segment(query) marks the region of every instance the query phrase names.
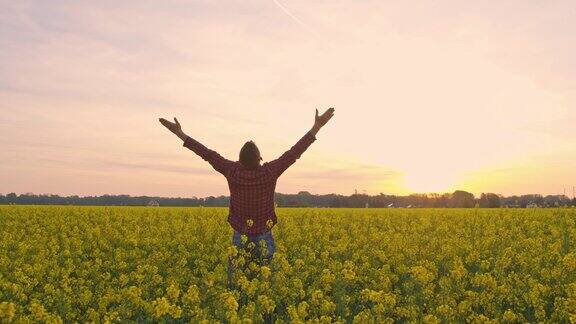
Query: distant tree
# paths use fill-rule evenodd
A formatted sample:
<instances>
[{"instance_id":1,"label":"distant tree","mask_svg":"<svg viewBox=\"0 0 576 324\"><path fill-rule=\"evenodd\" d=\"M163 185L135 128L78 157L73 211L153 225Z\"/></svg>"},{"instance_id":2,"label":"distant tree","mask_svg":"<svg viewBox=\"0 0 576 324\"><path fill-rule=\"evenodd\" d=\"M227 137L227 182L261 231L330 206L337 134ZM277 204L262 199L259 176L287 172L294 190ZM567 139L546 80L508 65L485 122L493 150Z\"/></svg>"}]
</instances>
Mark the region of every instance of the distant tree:
<instances>
[{"instance_id":1,"label":"distant tree","mask_svg":"<svg viewBox=\"0 0 576 324\"><path fill-rule=\"evenodd\" d=\"M428 195L424 194L412 194L405 198L407 198L407 205L414 207L425 207L429 204L429 199Z\"/></svg>"},{"instance_id":2,"label":"distant tree","mask_svg":"<svg viewBox=\"0 0 576 324\"><path fill-rule=\"evenodd\" d=\"M506 197L491 193L483 193L478 200L474 199L474 195L465 191L456 191L452 194L448 193L441 194L435 193L425 194L414 194L406 196L387 195L383 193L373 196L358 193L348 196L336 194L316 195L306 191L301 191L296 194L289 194L275 193L275 201L278 207L351 207L364 208L367 203L370 208L403 207L411 206L416 207L441 208L452 207L468 208L473 207L478 203L479 207L490 208L502 206L524 208L530 204L534 204L543 207L565 206L571 204L576 206L576 199L571 200L563 195L550 195L545 197L536 194ZM48 204L71 205L107 205L140 206L147 205L149 201L154 200L162 206L205 206L224 207L228 206L230 197L222 195L217 197L211 196L203 198L192 197L188 198L183 198L119 195L88 196L80 197L76 195L64 197L52 194L44 194L36 195L32 193L20 194L10 193L4 196L0 194L0 204L31 204L44 205Z\"/></svg>"},{"instance_id":3,"label":"distant tree","mask_svg":"<svg viewBox=\"0 0 576 324\"><path fill-rule=\"evenodd\" d=\"M427 206L427 207L438 208L444 208L449 207L449 203L451 196L452 195L448 193L440 194L435 193L431 193L427 195L429 198L429 202Z\"/></svg>"},{"instance_id":4,"label":"distant tree","mask_svg":"<svg viewBox=\"0 0 576 324\"><path fill-rule=\"evenodd\" d=\"M479 201L479 206L482 208L498 208L502 206L501 198L499 195L492 193L482 193L480 198Z\"/></svg>"},{"instance_id":5,"label":"distant tree","mask_svg":"<svg viewBox=\"0 0 576 324\"><path fill-rule=\"evenodd\" d=\"M475 198L473 194L465 191L457 190L451 195L449 203L449 207L460 208L471 208L475 206Z\"/></svg>"},{"instance_id":6,"label":"distant tree","mask_svg":"<svg viewBox=\"0 0 576 324\"><path fill-rule=\"evenodd\" d=\"M312 195L310 192L306 191L299 191L295 198L297 202L296 205L304 207L307 207L316 206L315 199L316 201L316 196Z\"/></svg>"},{"instance_id":7,"label":"distant tree","mask_svg":"<svg viewBox=\"0 0 576 324\"><path fill-rule=\"evenodd\" d=\"M349 197L350 207L359 208L365 207L365 205L368 201L368 195L364 194L353 194Z\"/></svg>"}]
</instances>

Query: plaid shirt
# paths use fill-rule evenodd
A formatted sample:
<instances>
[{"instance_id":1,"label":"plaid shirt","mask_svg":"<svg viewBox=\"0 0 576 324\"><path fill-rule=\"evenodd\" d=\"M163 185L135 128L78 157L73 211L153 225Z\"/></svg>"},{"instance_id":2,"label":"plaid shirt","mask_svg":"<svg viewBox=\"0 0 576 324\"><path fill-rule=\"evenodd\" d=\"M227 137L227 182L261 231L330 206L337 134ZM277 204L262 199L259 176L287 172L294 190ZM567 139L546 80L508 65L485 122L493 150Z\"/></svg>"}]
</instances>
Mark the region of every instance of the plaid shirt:
<instances>
[{"instance_id":1,"label":"plaid shirt","mask_svg":"<svg viewBox=\"0 0 576 324\"><path fill-rule=\"evenodd\" d=\"M239 161L231 161L224 158L216 152L209 149L189 136L184 141L183 146L188 148L210 163L214 169L226 177L230 192L230 200L228 220L233 229L242 234L256 235L267 232L277 223L277 219L274 208L274 195L276 183L279 176L298 159L301 155L317 138L308 131L295 145L275 160L264 163L255 170L246 170Z\"/></svg>"}]
</instances>

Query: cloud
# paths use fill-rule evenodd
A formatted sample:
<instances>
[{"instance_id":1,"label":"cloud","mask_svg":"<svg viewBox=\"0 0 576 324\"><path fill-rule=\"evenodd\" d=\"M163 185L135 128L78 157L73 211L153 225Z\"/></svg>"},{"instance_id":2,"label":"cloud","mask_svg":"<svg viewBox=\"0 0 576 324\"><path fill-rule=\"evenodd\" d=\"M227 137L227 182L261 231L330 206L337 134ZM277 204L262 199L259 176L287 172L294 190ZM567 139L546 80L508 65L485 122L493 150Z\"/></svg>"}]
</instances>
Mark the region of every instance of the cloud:
<instances>
[{"instance_id":1,"label":"cloud","mask_svg":"<svg viewBox=\"0 0 576 324\"><path fill-rule=\"evenodd\" d=\"M97 160L95 161L88 161L92 167L102 167L114 169L132 170L139 169L153 171L169 172L181 174L186 174L215 175L216 171L212 170L209 165L205 167L201 168L185 166L164 164L141 163L139 162L122 162L107 160Z\"/></svg>"}]
</instances>

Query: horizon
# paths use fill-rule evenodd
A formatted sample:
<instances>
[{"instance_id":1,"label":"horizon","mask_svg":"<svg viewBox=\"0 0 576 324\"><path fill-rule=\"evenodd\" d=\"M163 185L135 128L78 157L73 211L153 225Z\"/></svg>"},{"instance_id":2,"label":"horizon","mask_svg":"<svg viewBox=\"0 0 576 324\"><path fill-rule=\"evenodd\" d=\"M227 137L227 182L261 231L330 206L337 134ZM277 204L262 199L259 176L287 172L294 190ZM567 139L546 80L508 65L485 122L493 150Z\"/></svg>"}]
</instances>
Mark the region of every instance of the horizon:
<instances>
[{"instance_id":1,"label":"horizon","mask_svg":"<svg viewBox=\"0 0 576 324\"><path fill-rule=\"evenodd\" d=\"M20 193L12 192L4 193L0 191L0 196L6 196L13 193L17 195L34 195L38 196L45 195L54 195L62 197L67 197L76 196L80 198L102 196L106 195L111 196L120 196L127 195L133 197L171 198L180 198L185 199L194 198L198 199L212 197L229 197L229 194L200 196L170 196L148 195L133 195L124 193L114 194L79 195L75 194L66 195L51 193L36 193L29 191ZM321 196L330 195L339 195L347 197L355 195L380 196L378 195L391 196L406 197L415 195L431 197L434 195L451 195L457 191L468 191L457 189L450 192L438 192L416 193L400 194L384 193L382 192L373 194L360 192L347 194L331 193L317 193L306 191L301 191L294 193L280 192L276 191L275 194L288 195L298 195L303 192L305 192L311 195ZM494 192L483 192L479 194L468 192L474 195L475 198L479 198L483 194L495 194L501 197L505 198L527 196L540 196L545 197L549 196L564 197L570 199L576 199L576 194L573 192L569 193L549 194L549 195L538 193L527 193L515 195L505 195Z\"/></svg>"},{"instance_id":2,"label":"horizon","mask_svg":"<svg viewBox=\"0 0 576 324\"><path fill-rule=\"evenodd\" d=\"M534 3L517 0L505 4L495 1L464 3L452 0L435 3L379 2L232 1L225 5L205 0L189 3L176 0L161 2L88 2L49 1L6 1L0 14L0 137L2 192L49 192L65 196L118 195L172 197L229 195L225 179L159 124L157 118L178 119L187 134L234 162L244 141L254 140L266 162L285 152L313 125L314 109L336 108L335 118L317 134L317 140L279 180L275 192L311 192L347 195L357 189L371 194L407 195L420 192L454 192L457 188L478 196L483 192L510 196L530 193L571 196L576 177L573 167L576 156L576 63L576 46L571 31L576 30L576 4L567 0L550 3Z\"/></svg>"}]
</instances>

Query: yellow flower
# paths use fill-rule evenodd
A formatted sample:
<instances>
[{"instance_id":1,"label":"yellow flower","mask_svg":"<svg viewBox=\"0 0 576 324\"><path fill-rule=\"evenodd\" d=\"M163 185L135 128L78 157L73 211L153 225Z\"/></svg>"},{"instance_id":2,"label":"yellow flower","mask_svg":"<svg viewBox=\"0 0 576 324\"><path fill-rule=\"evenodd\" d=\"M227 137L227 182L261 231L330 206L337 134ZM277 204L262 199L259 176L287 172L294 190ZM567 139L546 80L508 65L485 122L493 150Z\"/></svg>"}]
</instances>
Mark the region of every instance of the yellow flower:
<instances>
[{"instance_id":1,"label":"yellow flower","mask_svg":"<svg viewBox=\"0 0 576 324\"><path fill-rule=\"evenodd\" d=\"M239 304L234 296L231 292L226 291L221 294L221 300L225 309L229 312L236 312L238 308Z\"/></svg>"},{"instance_id":2,"label":"yellow flower","mask_svg":"<svg viewBox=\"0 0 576 324\"><path fill-rule=\"evenodd\" d=\"M247 220L246 222L248 227L252 227L254 222L253 221L252 219L247 219Z\"/></svg>"},{"instance_id":3,"label":"yellow flower","mask_svg":"<svg viewBox=\"0 0 576 324\"><path fill-rule=\"evenodd\" d=\"M164 297L160 298L159 298L152 302L152 304L154 311L154 318L158 318L169 312L169 305L168 300Z\"/></svg>"},{"instance_id":4,"label":"yellow flower","mask_svg":"<svg viewBox=\"0 0 576 324\"><path fill-rule=\"evenodd\" d=\"M177 301L180 294L180 291L177 285L178 284L171 283L173 284L170 284L167 290L167 295L170 301Z\"/></svg>"},{"instance_id":5,"label":"yellow flower","mask_svg":"<svg viewBox=\"0 0 576 324\"><path fill-rule=\"evenodd\" d=\"M270 228L268 229L272 228L273 224L273 221L270 219L268 219L266 223L267 228Z\"/></svg>"},{"instance_id":6,"label":"yellow flower","mask_svg":"<svg viewBox=\"0 0 576 324\"><path fill-rule=\"evenodd\" d=\"M516 321L517 321L517 317L515 313L512 310L508 309L504 312L504 314L502 318L504 322L508 323L512 323Z\"/></svg>"},{"instance_id":7,"label":"yellow flower","mask_svg":"<svg viewBox=\"0 0 576 324\"><path fill-rule=\"evenodd\" d=\"M236 247L237 246L229 246L227 251L227 255L230 257L234 257L238 255L238 251Z\"/></svg>"},{"instance_id":8,"label":"yellow flower","mask_svg":"<svg viewBox=\"0 0 576 324\"><path fill-rule=\"evenodd\" d=\"M7 320L7 322L11 322L14 316L15 316L16 310L15 304L11 302L4 302L0 303L0 318L8 319Z\"/></svg>"},{"instance_id":9,"label":"yellow flower","mask_svg":"<svg viewBox=\"0 0 576 324\"><path fill-rule=\"evenodd\" d=\"M258 303L263 311L267 314L273 312L276 307L275 303L272 299L267 296L263 295L259 295L261 296L258 296Z\"/></svg>"},{"instance_id":10,"label":"yellow flower","mask_svg":"<svg viewBox=\"0 0 576 324\"><path fill-rule=\"evenodd\" d=\"M182 314L182 310L179 306L175 305L171 305L169 309L169 313L172 317L176 319L180 318Z\"/></svg>"},{"instance_id":11,"label":"yellow flower","mask_svg":"<svg viewBox=\"0 0 576 324\"><path fill-rule=\"evenodd\" d=\"M123 274L121 274L119 278L119 282L121 287L125 286L128 283L129 279L127 275Z\"/></svg>"},{"instance_id":12,"label":"yellow flower","mask_svg":"<svg viewBox=\"0 0 576 324\"><path fill-rule=\"evenodd\" d=\"M269 267L267 266L262 266L260 270L261 270L262 276L265 278L269 278L271 273L271 271Z\"/></svg>"}]
</instances>

